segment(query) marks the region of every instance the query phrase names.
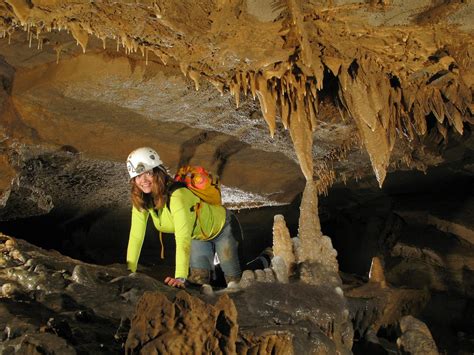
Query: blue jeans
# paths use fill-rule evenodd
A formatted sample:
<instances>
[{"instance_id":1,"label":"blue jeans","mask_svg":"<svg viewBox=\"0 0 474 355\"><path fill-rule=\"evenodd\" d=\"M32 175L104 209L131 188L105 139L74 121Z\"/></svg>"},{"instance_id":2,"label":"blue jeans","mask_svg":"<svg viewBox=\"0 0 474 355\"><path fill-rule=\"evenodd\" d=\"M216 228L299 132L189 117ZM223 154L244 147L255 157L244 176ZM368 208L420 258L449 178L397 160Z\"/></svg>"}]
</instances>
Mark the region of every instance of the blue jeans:
<instances>
[{"instance_id":1,"label":"blue jeans","mask_svg":"<svg viewBox=\"0 0 474 355\"><path fill-rule=\"evenodd\" d=\"M241 275L241 271L238 253L238 242L235 233L240 232L232 229L232 219L236 218L232 212L226 209L226 220L222 229L218 235L211 240L204 241L202 240L192 240L191 248L190 265L191 269L201 269L214 270L214 256L216 252L220 262L220 264L225 276L235 277Z\"/></svg>"}]
</instances>

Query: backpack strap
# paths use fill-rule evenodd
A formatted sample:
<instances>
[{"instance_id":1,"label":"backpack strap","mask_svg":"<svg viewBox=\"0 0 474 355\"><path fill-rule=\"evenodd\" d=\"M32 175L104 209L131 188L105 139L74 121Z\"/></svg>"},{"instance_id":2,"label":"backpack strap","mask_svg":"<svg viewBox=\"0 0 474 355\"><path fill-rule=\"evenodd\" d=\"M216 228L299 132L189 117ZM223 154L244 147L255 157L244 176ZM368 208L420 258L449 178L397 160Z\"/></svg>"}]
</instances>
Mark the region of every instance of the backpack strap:
<instances>
[{"instance_id":1,"label":"backpack strap","mask_svg":"<svg viewBox=\"0 0 474 355\"><path fill-rule=\"evenodd\" d=\"M160 258L163 259L164 259L164 246L162 237L162 233L163 232L159 231L159 236L161 247L161 251Z\"/></svg>"},{"instance_id":2,"label":"backpack strap","mask_svg":"<svg viewBox=\"0 0 474 355\"><path fill-rule=\"evenodd\" d=\"M178 189L183 188L187 188L186 184L182 182L178 182L171 179L167 182L166 188L167 200L166 205L169 210L170 208L170 200L172 193Z\"/></svg>"}]
</instances>

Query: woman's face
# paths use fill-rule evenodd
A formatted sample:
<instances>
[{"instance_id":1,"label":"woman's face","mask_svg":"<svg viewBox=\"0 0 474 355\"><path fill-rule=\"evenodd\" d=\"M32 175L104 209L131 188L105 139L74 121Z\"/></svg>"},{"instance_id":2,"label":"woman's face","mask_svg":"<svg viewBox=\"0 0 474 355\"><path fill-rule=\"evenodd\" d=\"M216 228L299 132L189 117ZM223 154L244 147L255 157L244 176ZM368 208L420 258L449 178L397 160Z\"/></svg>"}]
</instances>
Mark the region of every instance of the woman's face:
<instances>
[{"instance_id":1,"label":"woman's face","mask_svg":"<svg viewBox=\"0 0 474 355\"><path fill-rule=\"evenodd\" d=\"M144 193L149 193L152 191L153 183L154 185L153 171L147 171L135 177L135 183L140 190Z\"/></svg>"}]
</instances>

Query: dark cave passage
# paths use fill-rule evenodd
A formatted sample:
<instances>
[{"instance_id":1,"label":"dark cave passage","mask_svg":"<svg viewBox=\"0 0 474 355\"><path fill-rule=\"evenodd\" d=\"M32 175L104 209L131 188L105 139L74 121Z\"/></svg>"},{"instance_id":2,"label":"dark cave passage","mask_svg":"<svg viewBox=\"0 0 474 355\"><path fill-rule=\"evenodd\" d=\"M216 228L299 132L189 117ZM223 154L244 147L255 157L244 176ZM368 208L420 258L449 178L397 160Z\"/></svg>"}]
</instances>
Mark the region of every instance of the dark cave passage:
<instances>
[{"instance_id":1,"label":"dark cave passage","mask_svg":"<svg viewBox=\"0 0 474 355\"><path fill-rule=\"evenodd\" d=\"M27 241L45 249L53 249L67 256L86 262L100 265L119 264L124 264L130 227L130 209L103 209L90 212L79 217L71 211L67 214L57 209L45 215L0 222L0 230L4 233ZM273 216L277 214L284 214L291 234L296 237L298 221L299 202L297 199L292 205L251 209L234 210L242 229L242 240L239 246L239 254L243 268L266 248L272 246L272 236ZM172 234L163 233L164 259L160 260L161 246L158 233L151 222L147 224L147 230L140 257L140 264L148 268L164 268L168 270L175 264L175 242Z\"/></svg>"}]
</instances>

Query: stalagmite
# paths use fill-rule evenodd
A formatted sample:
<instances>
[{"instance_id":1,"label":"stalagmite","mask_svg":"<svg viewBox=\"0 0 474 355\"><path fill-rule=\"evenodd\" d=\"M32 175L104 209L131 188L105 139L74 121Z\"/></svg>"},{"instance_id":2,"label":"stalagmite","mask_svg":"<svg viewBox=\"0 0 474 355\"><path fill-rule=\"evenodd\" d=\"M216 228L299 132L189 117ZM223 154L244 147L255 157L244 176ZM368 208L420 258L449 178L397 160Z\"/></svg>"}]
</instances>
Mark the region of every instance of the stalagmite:
<instances>
[{"instance_id":1,"label":"stalagmite","mask_svg":"<svg viewBox=\"0 0 474 355\"><path fill-rule=\"evenodd\" d=\"M307 181L300 207L299 230L299 237L301 241L301 256L303 260L316 261L319 257L315 246L318 246L318 240L321 236L321 228L318 213L318 201L316 183L312 181Z\"/></svg>"},{"instance_id":2,"label":"stalagmite","mask_svg":"<svg viewBox=\"0 0 474 355\"><path fill-rule=\"evenodd\" d=\"M278 256L282 258L285 264L287 271L287 275L291 275L294 270L296 259L293 251L293 247L290 234L285 222L283 215L274 215L273 234L273 252L275 257Z\"/></svg>"},{"instance_id":3,"label":"stalagmite","mask_svg":"<svg viewBox=\"0 0 474 355\"><path fill-rule=\"evenodd\" d=\"M373 257L372 260L369 275L369 282L377 283L383 288L387 287L383 267L380 260L379 257Z\"/></svg>"},{"instance_id":4,"label":"stalagmite","mask_svg":"<svg viewBox=\"0 0 474 355\"><path fill-rule=\"evenodd\" d=\"M285 284L289 283L289 274L286 262L285 261L281 256L277 255L272 259L272 263L271 267L273 271L278 282L281 283Z\"/></svg>"},{"instance_id":5,"label":"stalagmite","mask_svg":"<svg viewBox=\"0 0 474 355\"><path fill-rule=\"evenodd\" d=\"M315 285L328 285L339 286L342 284L338 274L338 263L336 258L337 254L336 250L332 247L332 243L329 237L322 235L318 213L318 200L316 182L312 181L307 181L300 207L299 230L299 237L300 241L299 254L303 263L300 272L300 277L304 282Z\"/></svg>"}]
</instances>

